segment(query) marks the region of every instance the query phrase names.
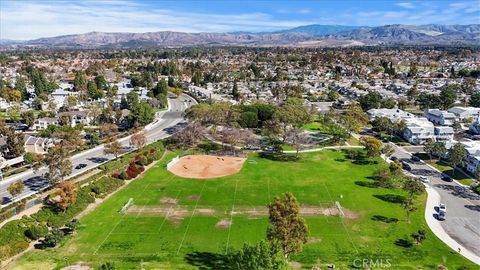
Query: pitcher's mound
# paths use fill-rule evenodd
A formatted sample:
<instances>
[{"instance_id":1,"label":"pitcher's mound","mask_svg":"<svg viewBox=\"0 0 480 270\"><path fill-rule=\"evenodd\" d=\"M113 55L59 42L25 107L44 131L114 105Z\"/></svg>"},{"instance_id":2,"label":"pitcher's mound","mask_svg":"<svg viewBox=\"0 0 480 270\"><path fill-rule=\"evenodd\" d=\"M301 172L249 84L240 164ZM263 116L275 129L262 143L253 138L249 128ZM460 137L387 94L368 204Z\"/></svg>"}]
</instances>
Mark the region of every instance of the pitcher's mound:
<instances>
[{"instance_id":1,"label":"pitcher's mound","mask_svg":"<svg viewBox=\"0 0 480 270\"><path fill-rule=\"evenodd\" d=\"M182 157L172 165L169 169L172 173L181 177L203 179L221 177L234 174L240 171L246 159L245 158L222 156L200 155L189 155Z\"/></svg>"}]
</instances>

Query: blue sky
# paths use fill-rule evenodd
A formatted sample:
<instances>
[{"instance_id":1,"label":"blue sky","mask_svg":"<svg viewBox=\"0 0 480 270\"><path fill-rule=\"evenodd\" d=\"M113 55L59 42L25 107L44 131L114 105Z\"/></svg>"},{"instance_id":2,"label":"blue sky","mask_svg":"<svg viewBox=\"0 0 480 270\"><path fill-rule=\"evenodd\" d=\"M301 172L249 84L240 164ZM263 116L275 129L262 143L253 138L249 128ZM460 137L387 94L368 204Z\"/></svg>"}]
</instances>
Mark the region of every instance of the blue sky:
<instances>
[{"instance_id":1,"label":"blue sky","mask_svg":"<svg viewBox=\"0 0 480 270\"><path fill-rule=\"evenodd\" d=\"M463 24L480 23L480 0L456 0L409 1L383 0L355 1L351 0L321 1L288 1L284 0L254 1L195 1L179 0L175 1L133 0L91 0L83 1L41 0L37 1L21 0L0 0L0 39L19 39L20 40L96 31L107 32L144 32L169 30L173 31L196 32L271 31L290 28L302 25L313 24L363 25L370 26L389 24Z\"/></svg>"}]
</instances>

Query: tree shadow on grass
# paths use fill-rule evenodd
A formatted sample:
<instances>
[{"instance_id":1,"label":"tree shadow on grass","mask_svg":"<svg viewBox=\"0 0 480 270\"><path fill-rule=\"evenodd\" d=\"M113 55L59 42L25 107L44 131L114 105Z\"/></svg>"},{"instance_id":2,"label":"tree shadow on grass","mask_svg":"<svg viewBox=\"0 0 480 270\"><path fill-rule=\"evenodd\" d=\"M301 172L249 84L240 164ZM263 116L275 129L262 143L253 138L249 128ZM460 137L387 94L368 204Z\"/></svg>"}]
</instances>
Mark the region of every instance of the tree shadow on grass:
<instances>
[{"instance_id":1,"label":"tree shadow on grass","mask_svg":"<svg viewBox=\"0 0 480 270\"><path fill-rule=\"evenodd\" d=\"M377 183L369 181L355 181L354 183L359 186L371 188L378 188L378 187Z\"/></svg>"},{"instance_id":2,"label":"tree shadow on grass","mask_svg":"<svg viewBox=\"0 0 480 270\"><path fill-rule=\"evenodd\" d=\"M379 195L375 194L377 195L373 195L374 197L387 202L400 204L404 202L405 201L405 197L401 195L391 194L385 194Z\"/></svg>"},{"instance_id":3,"label":"tree shadow on grass","mask_svg":"<svg viewBox=\"0 0 480 270\"><path fill-rule=\"evenodd\" d=\"M407 239L397 239L394 243L395 245L406 248L409 248L413 246L413 242Z\"/></svg>"},{"instance_id":4,"label":"tree shadow on grass","mask_svg":"<svg viewBox=\"0 0 480 270\"><path fill-rule=\"evenodd\" d=\"M184 260L189 264L197 267L202 270L223 270L232 269L229 265L228 258L226 255L216 253L208 252L202 252L197 251L190 253L186 254Z\"/></svg>"},{"instance_id":5,"label":"tree shadow on grass","mask_svg":"<svg viewBox=\"0 0 480 270\"><path fill-rule=\"evenodd\" d=\"M398 222L398 219L396 218L391 218L380 215L374 215L371 219L371 220L376 221L378 221L386 223L394 223Z\"/></svg>"},{"instance_id":6,"label":"tree shadow on grass","mask_svg":"<svg viewBox=\"0 0 480 270\"><path fill-rule=\"evenodd\" d=\"M297 157L294 155L287 154L279 152L268 152L264 151L264 152L259 153L259 157L275 161L288 161L286 162L294 161L298 161L299 159L299 157Z\"/></svg>"}]
</instances>

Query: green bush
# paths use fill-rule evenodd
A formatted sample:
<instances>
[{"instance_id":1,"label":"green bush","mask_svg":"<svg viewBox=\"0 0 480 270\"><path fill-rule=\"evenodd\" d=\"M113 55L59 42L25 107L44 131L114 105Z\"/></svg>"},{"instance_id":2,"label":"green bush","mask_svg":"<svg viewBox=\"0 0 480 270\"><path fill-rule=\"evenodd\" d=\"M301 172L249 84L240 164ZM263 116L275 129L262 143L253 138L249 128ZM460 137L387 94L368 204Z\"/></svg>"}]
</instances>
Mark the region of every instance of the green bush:
<instances>
[{"instance_id":1,"label":"green bush","mask_svg":"<svg viewBox=\"0 0 480 270\"><path fill-rule=\"evenodd\" d=\"M30 240L25 234L26 230L33 224L33 220L28 218L22 218L22 219L9 222L3 226L0 230L0 260L6 259L19 253L29 247Z\"/></svg>"},{"instance_id":2,"label":"green bush","mask_svg":"<svg viewBox=\"0 0 480 270\"><path fill-rule=\"evenodd\" d=\"M32 240L36 240L45 236L48 234L48 227L44 224L33 224L25 231L25 235Z\"/></svg>"},{"instance_id":3,"label":"green bush","mask_svg":"<svg viewBox=\"0 0 480 270\"><path fill-rule=\"evenodd\" d=\"M122 185L123 185L124 182L118 179L112 178L107 178L105 177L87 186L87 188L89 187L91 191L98 195L102 195L110 193L115 190ZM121 176L124 172L123 172L119 175Z\"/></svg>"}]
</instances>

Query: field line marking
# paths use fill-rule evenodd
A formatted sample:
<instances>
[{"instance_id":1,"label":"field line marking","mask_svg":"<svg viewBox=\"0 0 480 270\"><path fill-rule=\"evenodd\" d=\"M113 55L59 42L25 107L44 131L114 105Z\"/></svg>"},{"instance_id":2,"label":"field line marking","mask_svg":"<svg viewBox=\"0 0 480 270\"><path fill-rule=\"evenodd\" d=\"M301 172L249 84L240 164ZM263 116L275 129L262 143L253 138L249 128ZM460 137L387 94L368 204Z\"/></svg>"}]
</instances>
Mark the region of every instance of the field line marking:
<instances>
[{"instance_id":1,"label":"field line marking","mask_svg":"<svg viewBox=\"0 0 480 270\"><path fill-rule=\"evenodd\" d=\"M121 222L123 219L123 215L120 219L110 231L100 244L99 244L97 248L94 252L93 255L97 255L96 254L101 247L109 237L115 229Z\"/></svg>"},{"instance_id":2,"label":"field line marking","mask_svg":"<svg viewBox=\"0 0 480 270\"><path fill-rule=\"evenodd\" d=\"M344 223L344 222L343 218L340 218L341 223L349 239L357 254L359 254L359 252L349 232ZM328 188L326 184L324 182L323 184L324 186L327 191L328 195L333 203L333 201L334 201Z\"/></svg>"},{"instance_id":3,"label":"field line marking","mask_svg":"<svg viewBox=\"0 0 480 270\"><path fill-rule=\"evenodd\" d=\"M230 213L230 225L228 233L226 249L225 253L227 254L228 252L230 238L232 226L233 226L233 213L235 205L236 197L237 193L238 181L239 181L237 178L236 182L234 194L232 206Z\"/></svg>"},{"instance_id":4,"label":"field line marking","mask_svg":"<svg viewBox=\"0 0 480 270\"><path fill-rule=\"evenodd\" d=\"M177 256L178 255L185 239L195 212L198 205L199 199L200 201L202 194L203 196L203 191L205 187L206 183L206 181L204 181L204 183L202 186L202 188L199 197L196 202L195 206L193 210L188 223L184 234L181 242L179 245L177 252Z\"/></svg>"}]
</instances>

